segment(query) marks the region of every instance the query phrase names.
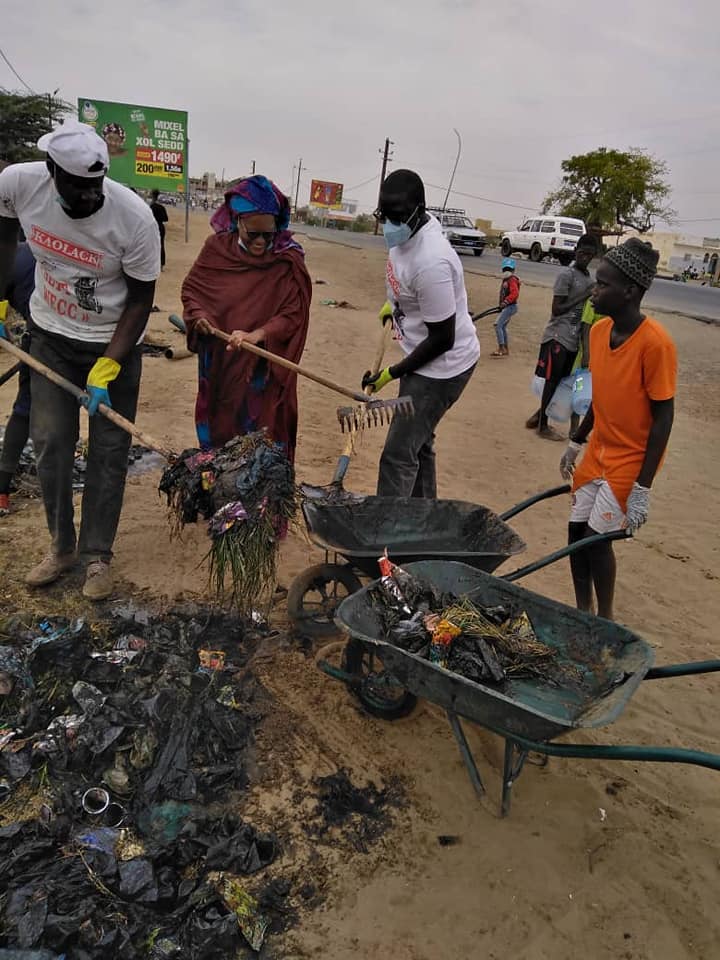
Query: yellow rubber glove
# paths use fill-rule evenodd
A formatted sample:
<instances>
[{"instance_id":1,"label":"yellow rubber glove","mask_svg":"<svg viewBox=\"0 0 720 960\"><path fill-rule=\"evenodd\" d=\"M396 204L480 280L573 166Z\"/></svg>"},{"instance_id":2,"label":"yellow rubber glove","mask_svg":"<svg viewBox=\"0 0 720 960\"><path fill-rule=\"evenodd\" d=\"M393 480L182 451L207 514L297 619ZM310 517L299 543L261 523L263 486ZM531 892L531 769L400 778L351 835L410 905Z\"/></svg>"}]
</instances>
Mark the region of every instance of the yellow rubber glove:
<instances>
[{"instance_id":1,"label":"yellow rubber glove","mask_svg":"<svg viewBox=\"0 0 720 960\"><path fill-rule=\"evenodd\" d=\"M393 305L388 301L386 301L378 313L378 317L384 327L387 322L392 322L394 310Z\"/></svg>"},{"instance_id":2,"label":"yellow rubber glove","mask_svg":"<svg viewBox=\"0 0 720 960\"><path fill-rule=\"evenodd\" d=\"M88 399L82 401L90 416L97 414L99 403L112 407L107 387L111 381L116 379L121 369L120 363L108 357L100 357L92 367L87 379L86 390L88 394Z\"/></svg>"},{"instance_id":3,"label":"yellow rubber glove","mask_svg":"<svg viewBox=\"0 0 720 960\"><path fill-rule=\"evenodd\" d=\"M374 394L381 390L394 379L388 366L373 376L371 371L367 371L363 377L362 382L363 389L370 388L370 392Z\"/></svg>"}]
</instances>

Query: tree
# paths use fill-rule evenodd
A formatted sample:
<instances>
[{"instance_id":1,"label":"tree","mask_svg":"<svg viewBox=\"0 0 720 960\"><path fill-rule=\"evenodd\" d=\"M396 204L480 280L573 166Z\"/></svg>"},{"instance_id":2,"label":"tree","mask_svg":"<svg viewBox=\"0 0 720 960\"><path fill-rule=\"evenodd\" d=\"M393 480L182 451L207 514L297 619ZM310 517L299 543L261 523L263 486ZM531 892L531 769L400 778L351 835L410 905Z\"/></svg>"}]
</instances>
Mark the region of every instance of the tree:
<instances>
[{"instance_id":1,"label":"tree","mask_svg":"<svg viewBox=\"0 0 720 960\"><path fill-rule=\"evenodd\" d=\"M637 148L621 151L603 147L589 153L573 156L562 162L563 176L557 189L548 194L543 203L542 212L575 217L585 220L589 230L597 235L620 234L629 227L643 234L652 229L659 218L671 223L676 213L668 204L671 188L665 180L668 170L666 163Z\"/></svg>"},{"instance_id":2,"label":"tree","mask_svg":"<svg viewBox=\"0 0 720 960\"><path fill-rule=\"evenodd\" d=\"M350 228L354 232L372 232L375 224L375 218L368 214L362 213L355 217Z\"/></svg>"},{"instance_id":3,"label":"tree","mask_svg":"<svg viewBox=\"0 0 720 960\"><path fill-rule=\"evenodd\" d=\"M37 140L64 116L74 111L72 105L52 95L24 94L0 89L0 160L12 163L45 158L36 146Z\"/></svg>"}]
</instances>

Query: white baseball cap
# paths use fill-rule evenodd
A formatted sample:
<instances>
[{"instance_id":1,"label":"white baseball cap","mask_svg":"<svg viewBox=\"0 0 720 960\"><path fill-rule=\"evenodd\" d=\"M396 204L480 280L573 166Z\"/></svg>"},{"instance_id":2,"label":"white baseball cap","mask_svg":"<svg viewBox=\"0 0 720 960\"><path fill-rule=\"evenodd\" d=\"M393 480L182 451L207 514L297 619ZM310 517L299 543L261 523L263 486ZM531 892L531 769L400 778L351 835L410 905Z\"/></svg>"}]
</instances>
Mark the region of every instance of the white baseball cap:
<instances>
[{"instance_id":1,"label":"white baseball cap","mask_svg":"<svg viewBox=\"0 0 720 960\"><path fill-rule=\"evenodd\" d=\"M103 176L109 168L109 156L106 143L91 126L72 119L67 119L61 126L39 138L37 145L39 149L46 152L57 165L69 174L80 177L91 178ZM91 170L99 163L103 165L101 170Z\"/></svg>"}]
</instances>

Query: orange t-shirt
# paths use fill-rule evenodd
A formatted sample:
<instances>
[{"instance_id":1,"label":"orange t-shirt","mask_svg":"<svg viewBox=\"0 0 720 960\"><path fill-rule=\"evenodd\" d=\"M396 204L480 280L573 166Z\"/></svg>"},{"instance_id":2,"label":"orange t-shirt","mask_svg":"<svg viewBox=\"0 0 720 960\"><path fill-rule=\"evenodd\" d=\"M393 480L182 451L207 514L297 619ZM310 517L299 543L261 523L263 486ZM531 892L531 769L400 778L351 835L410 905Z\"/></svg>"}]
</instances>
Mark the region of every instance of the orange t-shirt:
<instances>
[{"instance_id":1,"label":"orange t-shirt","mask_svg":"<svg viewBox=\"0 0 720 960\"><path fill-rule=\"evenodd\" d=\"M590 347L594 425L586 451L574 475L573 490L597 479L606 479L624 512L627 497L639 473L645 456L652 420L650 402L672 399L675 393L677 369L677 356L674 342L663 326L651 317L646 317L634 333L619 347L611 350L610 339L613 323L611 318L604 318L594 325L590 334Z\"/></svg>"}]
</instances>

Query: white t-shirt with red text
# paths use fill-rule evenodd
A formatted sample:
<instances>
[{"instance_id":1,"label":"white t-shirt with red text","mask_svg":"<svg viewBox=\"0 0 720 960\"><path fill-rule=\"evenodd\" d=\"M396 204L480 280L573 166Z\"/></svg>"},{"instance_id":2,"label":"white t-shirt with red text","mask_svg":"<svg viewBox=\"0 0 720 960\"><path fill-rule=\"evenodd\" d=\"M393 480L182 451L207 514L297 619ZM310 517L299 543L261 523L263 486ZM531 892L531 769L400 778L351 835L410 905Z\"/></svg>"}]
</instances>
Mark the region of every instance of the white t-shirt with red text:
<instances>
[{"instance_id":1,"label":"white t-shirt with red text","mask_svg":"<svg viewBox=\"0 0 720 960\"><path fill-rule=\"evenodd\" d=\"M437 323L455 315L455 342L452 348L416 371L420 375L435 379L449 379L466 371L476 363L480 355L480 345L468 308L463 269L458 256L442 233L442 229L437 219L431 216L429 222L407 241L390 249L386 269L388 299L394 306L393 322L396 338L407 356L428 336L427 324Z\"/></svg>"},{"instance_id":2,"label":"white t-shirt with red text","mask_svg":"<svg viewBox=\"0 0 720 960\"><path fill-rule=\"evenodd\" d=\"M0 173L0 216L19 220L36 260L35 287L30 303L33 322L42 329L76 340L103 343L110 341L127 302L127 285L122 274L141 281L154 281L160 274L160 237L152 212L140 197L127 188L106 177L103 184L104 204L90 217L75 220L66 215L44 161L11 165Z\"/></svg>"}]
</instances>

